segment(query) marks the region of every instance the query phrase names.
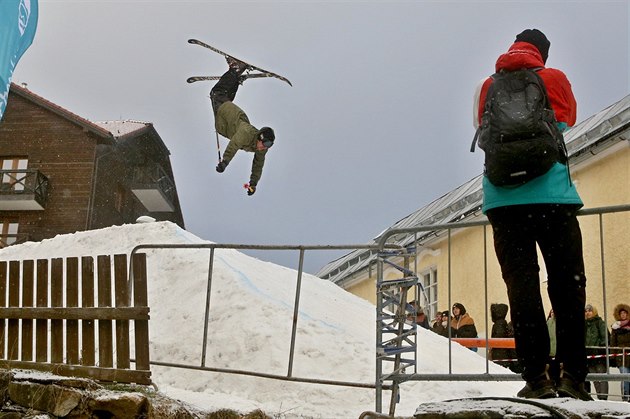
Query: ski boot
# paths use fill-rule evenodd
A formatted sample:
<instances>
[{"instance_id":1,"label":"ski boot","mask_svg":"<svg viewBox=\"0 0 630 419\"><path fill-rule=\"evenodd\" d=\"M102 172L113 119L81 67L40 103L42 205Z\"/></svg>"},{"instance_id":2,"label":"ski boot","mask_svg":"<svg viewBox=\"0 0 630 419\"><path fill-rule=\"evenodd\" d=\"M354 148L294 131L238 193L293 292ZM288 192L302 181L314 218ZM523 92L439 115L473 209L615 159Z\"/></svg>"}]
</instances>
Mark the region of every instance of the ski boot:
<instances>
[{"instance_id":1,"label":"ski boot","mask_svg":"<svg viewBox=\"0 0 630 419\"><path fill-rule=\"evenodd\" d=\"M226 57L227 65L228 63L229 68L233 70L240 76L245 70L249 69L249 65L241 61L235 59L231 57Z\"/></svg>"}]
</instances>

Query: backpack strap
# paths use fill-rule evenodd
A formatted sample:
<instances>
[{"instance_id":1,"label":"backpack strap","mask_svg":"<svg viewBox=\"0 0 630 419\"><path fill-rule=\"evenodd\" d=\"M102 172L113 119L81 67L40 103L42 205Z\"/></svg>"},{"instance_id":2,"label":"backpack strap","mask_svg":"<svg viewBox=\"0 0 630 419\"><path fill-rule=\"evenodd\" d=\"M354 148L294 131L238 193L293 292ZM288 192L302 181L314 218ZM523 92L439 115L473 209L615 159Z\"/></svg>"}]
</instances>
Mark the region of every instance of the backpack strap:
<instances>
[{"instance_id":1,"label":"backpack strap","mask_svg":"<svg viewBox=\"0 0 630 419\"><path fill-rule=\"evenodd\" d=\"M475 147L478 141L480 134L482 126L482 124L479 124L479 126L476 131L471 145L470 152L474 152L475 151ZM488 76L493 79L493 82L495 80L498 73L498 72ZM505 70L501 70L499 71L503 71Z\"/></svg>"},{"instance_id":2,"label":"backpack strap","mask_svg":"<svg viewBox=\"0 0 630 419\"><path fill-rule=\"evenodd\" d=\"M559 138L556 138L558 143L560 154L561 152L562 163L566 165L568 180L569 184L573 183L572 182L568 159L569 158L567 149L566 144L564 141L564 137L561 132ZM541 78L537 73L545 67L537 67L529 69L535 72L534 73L539 79L540 83L545 95L546 104L550 110L552 109L551 105L545 85Z\"/></svg>"},{"instance_id":3,"label":"backpack strap","mask_svg":"<svg viewBox=\"0 0 630 419\"><path fill-rule=\"evenodd\" d=\"M470 152L474 152L475 151L475 147L479 137L481 128L481 124L477 129L475 134L471 145Z\"/></svg>"}]
</instances>

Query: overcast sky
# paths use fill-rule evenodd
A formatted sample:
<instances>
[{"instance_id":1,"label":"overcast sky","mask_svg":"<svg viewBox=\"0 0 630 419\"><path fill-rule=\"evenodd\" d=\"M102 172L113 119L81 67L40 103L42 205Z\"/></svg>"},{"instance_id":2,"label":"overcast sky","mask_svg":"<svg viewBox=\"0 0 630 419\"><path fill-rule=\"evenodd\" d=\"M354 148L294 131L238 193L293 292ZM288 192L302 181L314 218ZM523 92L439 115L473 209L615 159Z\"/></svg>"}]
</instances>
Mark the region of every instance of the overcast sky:
<instances>
[{"instance_id":1,"label":"overcast sky","mask_svg":"<svg viewBox=\"0 0 630 419\"><path fill-rule=\"evenodd\" d=\"M33 92L91 121L128 119L152 122L169 150L187 230L204 239L220 243L261 244L343 244L367 242L395 222L481 173L483 154L468 152L472 136L472 96L477 83L493 71L496 58L512 44L516 34L527 28L540 28L552 42L547 66L562 69L571 81L578 104L578 122L629 94L629 31L630 7L628 1L293 1L140 1L40 0L39 24L35 40L18 65L12 81L27 84ZM185 83L191 75L220 75L227 69L224 58L186 41L194 37L261 67L287 76L293 83L293 88L276 79L255 79L244 82L234 102L244 109L255 127L273 126L278 140L270 151L256 195L248 198L242 185L249 180L252 153L239 152L223 175L215 172L217 149L208 93L213 82ZM306 253L305 269L312 273L342 253ZM297 253L258 256L291 267L297 267ZM221 138L222 153L228 141Z\"/></svg>"}]
</instances>

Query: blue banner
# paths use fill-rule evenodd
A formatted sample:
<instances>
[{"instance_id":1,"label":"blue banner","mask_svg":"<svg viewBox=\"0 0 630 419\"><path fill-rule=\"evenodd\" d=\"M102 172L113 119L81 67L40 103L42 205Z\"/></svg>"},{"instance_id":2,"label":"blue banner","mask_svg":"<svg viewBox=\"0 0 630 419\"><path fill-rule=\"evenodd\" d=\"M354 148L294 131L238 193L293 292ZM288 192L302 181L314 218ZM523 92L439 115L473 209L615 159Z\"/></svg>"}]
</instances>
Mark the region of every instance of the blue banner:
<instances>
[{"instance_id":1,"label":"blue banner","mask_svg":"<svg viewBox=\"0 0 630 419\"><path fill-rule=\"evenodd\" d=\"M35 35L38 17L38 4L37 0L0 0L0 120L2 117L7 104L10 85L13 72L20 58L31 44Z\"/></svg>"}]
</instances>

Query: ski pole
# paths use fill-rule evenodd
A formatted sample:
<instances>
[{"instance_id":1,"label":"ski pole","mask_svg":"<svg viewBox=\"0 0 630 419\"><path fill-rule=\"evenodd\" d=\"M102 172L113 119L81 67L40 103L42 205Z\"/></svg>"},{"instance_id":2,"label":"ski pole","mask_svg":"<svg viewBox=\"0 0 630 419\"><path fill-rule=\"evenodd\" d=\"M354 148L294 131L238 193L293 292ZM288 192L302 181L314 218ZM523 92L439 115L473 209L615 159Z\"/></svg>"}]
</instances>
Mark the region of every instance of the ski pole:
<instances>
[{"instance_id":1,"label":"ski pole","mask_svg":"<svg viewBox=\"0 0 630 419\"><path fill-rule=\"evenodd\" d=\"M218 132L216 131L215 130L216 140L218 155L218 161L221 162L221 156L219 140L218 136Z\"/></svg>"}]
</instances>

